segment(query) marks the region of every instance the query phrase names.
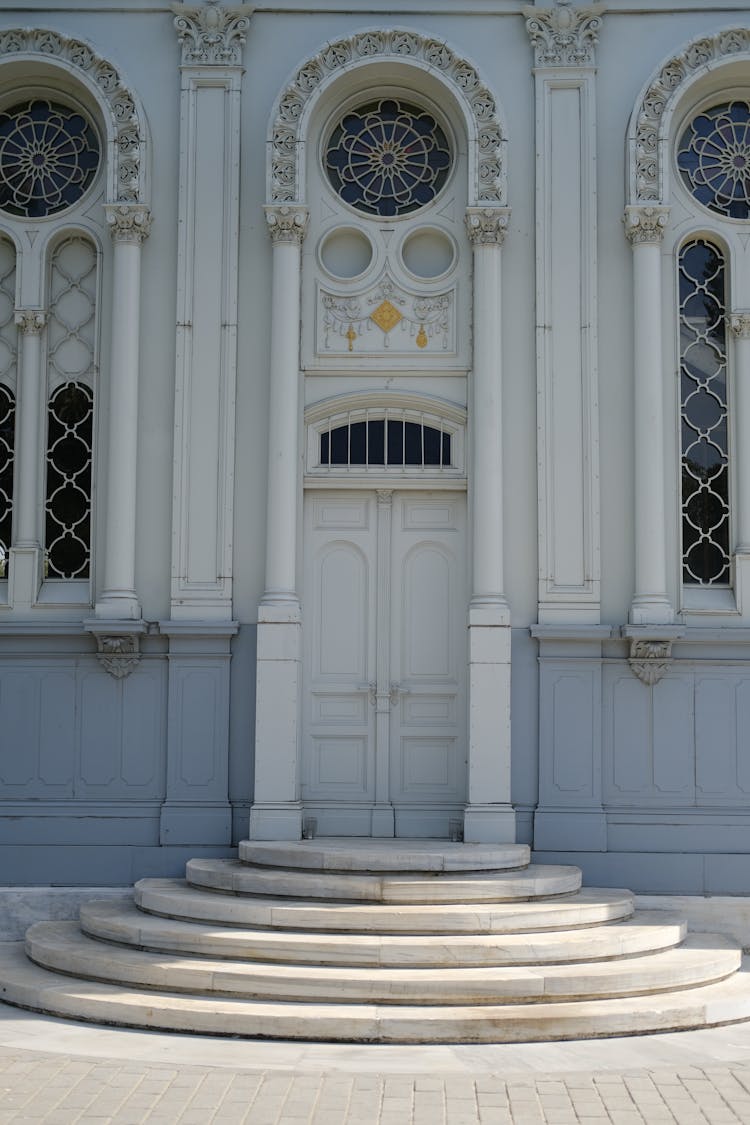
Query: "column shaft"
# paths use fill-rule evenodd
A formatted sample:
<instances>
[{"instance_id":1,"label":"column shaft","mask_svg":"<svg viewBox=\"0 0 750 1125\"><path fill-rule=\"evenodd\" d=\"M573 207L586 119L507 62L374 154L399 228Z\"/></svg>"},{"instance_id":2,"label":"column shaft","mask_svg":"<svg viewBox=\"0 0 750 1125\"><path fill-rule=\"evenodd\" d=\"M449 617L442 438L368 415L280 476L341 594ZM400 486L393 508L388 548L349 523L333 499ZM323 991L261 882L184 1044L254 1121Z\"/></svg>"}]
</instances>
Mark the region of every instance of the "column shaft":
<instances>
[{"instance_id":1,"label":"column shaft","mask_svg":"<svg viewBox=\"0 0 750 1125\"><path fill-rule=\"evenodd\" d=\"M46 319L44 312L19 310L16 314L16 321L22 333L22 341L18 404L18 452L16 466L16 526L14 546L22 548L40 548L41 506L40 479L41 457L40 428L42 391L44 380L41 368L41 335Z\"/></svg>"},{"instance_id":2,"label":"column shaft","mask_svg":"<svg viewBox=\"0 0 750 1125\"><path fill-rule=\"evenodd\" d=\"M735 442L737 469L737 497L734 507L736 515L736 552L744 554L750 554L750 442L745 437L750 434L750 313L735 313L730 318L730 326L735 337L734 366L734 401L735 431L741 440Z\"/></svg>"}]
</instances>

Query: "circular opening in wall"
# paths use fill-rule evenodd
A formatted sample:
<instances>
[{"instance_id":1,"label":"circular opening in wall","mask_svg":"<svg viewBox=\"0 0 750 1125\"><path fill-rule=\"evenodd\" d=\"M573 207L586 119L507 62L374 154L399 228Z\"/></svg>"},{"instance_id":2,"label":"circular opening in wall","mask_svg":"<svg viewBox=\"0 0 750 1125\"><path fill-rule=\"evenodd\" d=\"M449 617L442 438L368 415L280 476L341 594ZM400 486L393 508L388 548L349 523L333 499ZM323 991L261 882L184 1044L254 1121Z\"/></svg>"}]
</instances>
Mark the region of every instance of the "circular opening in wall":
<instances>
[{"instance_id":1,"label":"circular opening in wall","mask_svg":"<svg viewBox=\"0 0 750 1125\"><path fill-rule=\"evenodd\" d=\"M321 261L326 270L335 277L342 279L352 279L363 273L371 263L373 255L372 245L369 240L361 231L350 228L333 230L323 241L320 252Z\"/></svg>"},{"instance_id":2,"label":"circular opening in wall","mask_svg":"<svg viewBox=\"0 0 750 1125\"><path fill-rule=\"evenodd\" d=\"M403 245L401 253L404 265L409 272L419 278L428 279L436 278L446 273L454 263L455 255L455 247L448 235L438 229L421 229L408 236Z\"/></svg>"}]
</instances>

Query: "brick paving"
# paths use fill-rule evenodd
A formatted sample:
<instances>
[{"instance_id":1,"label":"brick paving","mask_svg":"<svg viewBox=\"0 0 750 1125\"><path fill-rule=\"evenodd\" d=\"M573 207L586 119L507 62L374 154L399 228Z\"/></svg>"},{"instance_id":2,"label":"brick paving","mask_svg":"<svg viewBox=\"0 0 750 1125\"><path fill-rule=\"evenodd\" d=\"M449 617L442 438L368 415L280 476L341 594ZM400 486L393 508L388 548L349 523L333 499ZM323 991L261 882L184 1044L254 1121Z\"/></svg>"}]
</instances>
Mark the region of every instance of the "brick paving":
<instances>
[{"instance_id":1,"label":"brick paving","mask_svg":"<svg viewBox=\"0 0 750 1125\"><path fill-rule=\"evenodd\" d=\"M750 1124L750 1062L677 1069L640 1069L569 1074L509 1076L489 1072L478 1075L298 1074L291 1072L231 1069L72 1056L0 1047L0 1125L79 1125L214 1125L499 1125L709 1125Z\"/></svg>"}]
</instances>

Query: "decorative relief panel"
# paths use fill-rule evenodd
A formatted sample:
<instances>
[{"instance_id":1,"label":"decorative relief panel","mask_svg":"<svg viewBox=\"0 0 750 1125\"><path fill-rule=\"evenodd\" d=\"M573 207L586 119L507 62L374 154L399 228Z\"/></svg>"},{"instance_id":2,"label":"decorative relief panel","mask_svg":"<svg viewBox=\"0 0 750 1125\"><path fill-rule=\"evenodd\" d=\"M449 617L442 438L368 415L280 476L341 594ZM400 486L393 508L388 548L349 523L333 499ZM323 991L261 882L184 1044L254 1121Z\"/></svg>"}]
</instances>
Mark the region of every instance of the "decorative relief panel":
<instances>
[{"instance_id":1,"label":"decorative relief panel","mask_svg":"<svg viewBox=\"0 0 750 1125\"><path fill-rule=\"evenodd\" d=\"M475 68L467 61L458 57L443 41L423 37L411 31L378 29L326 44L318 54L303 64L283 93L277 106L270 136L272 155L269 169L268 202L284 202L300 200L302 196L300 173L301 142L299 124L309 100L327 79L365 60L411 59L423 69L434 70L455 86L461 98L467 105L474 124L474 166L471 173L470 202L482 201L505 202L506 182L503 150L504 140L493 95L483 84Z\"/></svg>"},{"instance_id":2,"label":"decorative relief panel","mask_svg":"<svg viewBox=\"0 0 750 1125\"><path fill-rule=\"evenodd\" d=\"M322 355L398 355L456 354L455 288L436 294L419 294L407 291L385 273L371 289L356 295L335 292L319 285L317 301L317 354Z\"/></svg>"},{"instance_id":3,"label":"decorative relief panel","mask_svg":"<svg viewBox=\"0 0 750 1125\"><path fill-rule=\"evenodd\" d=\"M175 16L174 24L182 51L182 65L192 65L237 66L242 64L242 54L253 8L248 5L226 8L219 5L218 0L208 0L202 7L186 7L181 4L172 6Z\"/></svg>"},{"instance_id":4,"label":"decorative relief panel","mask_svg":"<svg viewBox=\"0 0 750 1125\"><path fill-rule=\"evenodd\" d=\"M594 51L602 21L602 10L590 7L578 8L571 5L571 0L556 0L555 6L548 9L533 7L524 8L527 30L534 49L536 67L575 67L592 66L594 62Z\"/></svg>"},{"instance_id":5,"label":"decorative relief panel","mask_svg":"<svg viewBox=\"0 0 750 1125\"><path fill-rule=\"evenodd\" d=\"M38 56L43 59L57 59L75 72L77 70L95 86L109 105L114 139L114 157L111 176L107 192L107 199L127 202L144 200L147 193L144 174L146 139L144 124L140 119L135 97L124 84L121 75L109 62L99 56L87 42L40 29L15 29L0 33L0 58L18 55Z\"/></svg>"}]
</instances>

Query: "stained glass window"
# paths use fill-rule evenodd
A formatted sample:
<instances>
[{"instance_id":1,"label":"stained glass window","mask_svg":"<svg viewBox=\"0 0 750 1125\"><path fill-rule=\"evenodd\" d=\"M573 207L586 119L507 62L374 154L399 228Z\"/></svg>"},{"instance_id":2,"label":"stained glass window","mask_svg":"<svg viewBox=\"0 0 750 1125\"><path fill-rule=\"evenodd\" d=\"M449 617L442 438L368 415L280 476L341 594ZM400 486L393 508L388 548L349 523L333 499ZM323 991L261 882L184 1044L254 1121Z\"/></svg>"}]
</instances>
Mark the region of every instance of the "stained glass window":
<instances>
[{"instance_id":1,"label":"stained glass window","mask_svg":"<svg viewBox=\"0 0 750 1125\"><path fill-rule=\"evenodd\" d=\"M100 151L97 136L90 122L78 111L45 99L37 98L14 106L0 114L0 209L9 214L33 219L55 214L75 204L91 184L99 167Z\"/></svg>"},{"instance_id":2,"label":"stained glass window","mask_svg":"<svg viewBox=\"0 0 750 1125\"><path fill-rule=\"evenodd\" d=\"M713 107L695 116L679 140L677 163L686 186L697 200L714 212L735 219L748 219L750 215L750 103L742 99Z\"/></svg>"},{"instance_id":3,"label":"stained glass window","mask_svg":"<svg viewBox=\"0 0 750 1125\"><path fill-rule=\"evenodd\" d=\"M683 246L679 256L682 489L683 580L688 585L728 585L730 574L729 533L729 465L725 306L726 271L724 257L718 248L703 239L695 239Z\"/></svg>"},{"instance_id":4,"label":"stained glass window","mask_svg":"<svg viewBox=\"0 0 750 1125\"><path fill-rule=\"evenodd\" d=\"M326 150L325 165L330 182L340 198L360 211L384 217L408 214L432 202L447 181L451 164L450 146L444 131L430 113L414 105L391 98L384 98L361 106L345 114L333 131Z\"/></svg>"}]
</instances>

